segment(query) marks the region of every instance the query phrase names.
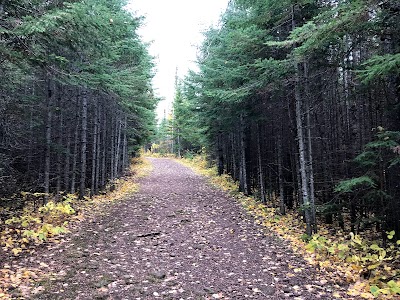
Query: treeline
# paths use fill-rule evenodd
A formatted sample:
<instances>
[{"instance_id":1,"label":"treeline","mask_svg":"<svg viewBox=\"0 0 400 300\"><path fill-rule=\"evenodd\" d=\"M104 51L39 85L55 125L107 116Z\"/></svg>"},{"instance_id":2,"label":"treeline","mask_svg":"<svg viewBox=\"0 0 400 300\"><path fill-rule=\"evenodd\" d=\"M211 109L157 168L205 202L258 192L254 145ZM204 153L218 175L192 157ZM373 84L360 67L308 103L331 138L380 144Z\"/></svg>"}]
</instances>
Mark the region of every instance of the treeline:
<instances>
[{"instance_id":1,"label":"treeline","mask_svg":"<svg viewBox=\"0 0 400 300\"><path fill-rule=\"evenodd\" d=\"M154 108L157 102L152 92L151 83L153 65L146 46L141 40L137 33L141 20L124 10L122 0L44 1L13 0L0 2L0 199L6 200L19 191L44 193L44 200L52 194L58 195L62 192L77 193L82 197L96 194L125 171L131 157L148 138L153 130Z\"/></svg>"},{"instance_id":2,"label":"treeline","mask_svg":"<svg viewBox=\"0 0 400 300\"><path fill-rule=\"evenodd\" d=\"M191 73L179 87L176 95L174 129L176 152L195 150L205 145L218 166L219 174L227 173L240 183L240 190L246 194L255 194L264 202L277 207L283 215L286 210L300 209L306 222L308 235L318 232L317 218L357 233L374 227L386 239L386 231L393 230L400 234L400 75L400 9L399 2L392 0L320 1L264 0L260 1L234 0L230 4L218 27L210 29L206 34L198 59L199 71Z\"/></svg>"}]
</instances>

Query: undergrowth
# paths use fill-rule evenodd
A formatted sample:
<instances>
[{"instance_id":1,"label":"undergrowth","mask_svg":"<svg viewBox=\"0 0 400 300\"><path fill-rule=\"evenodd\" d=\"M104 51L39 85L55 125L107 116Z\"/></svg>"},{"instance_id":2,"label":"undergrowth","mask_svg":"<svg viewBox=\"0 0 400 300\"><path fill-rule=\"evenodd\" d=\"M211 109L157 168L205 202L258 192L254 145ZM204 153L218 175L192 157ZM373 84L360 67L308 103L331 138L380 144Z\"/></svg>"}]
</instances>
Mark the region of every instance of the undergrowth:
<instances>
[{"instance_id":1,"label":"undergrowth","mask_svg":"<svg viewBox=\"0 0 400 300\"><path fill-rule=\"evenodd\" d=\"M349 283L348 295L361 297L367 299L399 299L400 295L400 241L393 241L394 231L387 232L387 237L391 242L388 247L383 248L378 241L369 240L366 236L357 235L339 230L334 230L325 224L319 224L319 233L311 237L305 235L305 225L299 213L294 211L290 212L285 215L280 215L278 209L263 204L253 197L248 197L239 192L238 184L228 175L219 176L215 167L210 167L204 156L197 156L192 159L182 159L178 161L192 168L198 173L209 177L211 183L228 192L237 198L246 210L256 218L255 222L273 231L289 243L294 252L303 256L305 260L325 273L333 281L337 283ZM340 293L333 293L334 297L341 298Z\"/></svg>"},{"instance_id":2,"label":"undergrowth","mask_svg":"<svg viewBox=\"0 0 400 300\"><path fill-rule=\"evenodd\" d=\"M51 199L43 206L36 210L33 204L26 206L20 214L9 218L3 222L0 220L0 256L12 256L31 255L36 252L38 246L47 243L60 243L63 239L63 235L68 232L73 228L79 226L80 222L103 212L106 206L123 199L127 196L138 191L138 184L134 180L143 177L150 173L152 166L148 161L140 158L134 158L126 176L112 182L113 190L103 194L81 200L74 194L68 194L63 196L61 200ZM12 299L8 291L18 287L22 283L36 280L40 271L24 268L13 269L7 262L2 262L0 266L0 299ZM21 193L24 197L28 196L33 197L43 197L40 193L33 194L29 193Z\"/></svg>"}]
</instances>

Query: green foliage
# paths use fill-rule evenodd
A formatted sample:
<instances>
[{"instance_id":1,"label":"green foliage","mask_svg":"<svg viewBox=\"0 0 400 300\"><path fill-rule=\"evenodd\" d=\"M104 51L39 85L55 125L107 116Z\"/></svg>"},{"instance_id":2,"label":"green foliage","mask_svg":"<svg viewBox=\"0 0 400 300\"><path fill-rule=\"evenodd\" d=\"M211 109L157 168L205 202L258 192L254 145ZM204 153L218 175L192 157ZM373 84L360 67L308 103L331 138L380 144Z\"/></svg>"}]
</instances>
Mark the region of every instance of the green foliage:
<instances>
[{"instance_id":1,"label":"green foliage","mask_svg":"<svg viewBox=\"0 0 400 300\"><path fill-rule=\"evenodd\" d=\"M400 72L400 53L395 54L375 55L362 64L363 69L358 71L359 76L364 83L368 83L379 78L383 79L390 74L394 75L398 75Z\"/></svg>"},{"instance_id":2,"label":"green foliage","mask_svg":"<svg viewBox=\"0 0 400 300\"><path fill-rule=\"evenodd\" d=\"M335 187L335 192L342 193L351 193L360 188L367 188L365 189L377 187L376 186L376 184L370 177L366 176L360 176L362 177L358 177L342 181Z\"/></svg>"},{"instance_id":3,"label":"green foliage","mask_svg":"<svg viewBox=\"0 0 400 300\"><path fill-rule=\"evenodd\" d=\"M385 226L384 220L386 203L390 201L392 197L388 192L386 188L386 172L400 163L399 157L396 149L399 147L400 137L400 132L386 131L383 127L378 127L375 139L365 145L363 152L357 156L354 160L360 167L360 171L364 173L362 176L356 177L341 181L334 189L336 193L349 195L353 196L352 205L362 202L369 207L371 207L374 214L370 218L380 223L383 222L383 226Z\"/></svg>"},{"instance_id":4,"label":"green foliage","mask_svg":"<svg viewBox=\"0 0 400 300\"><path fill-rule=\"evenodd\" d=\"M39 244L53 237L55 237L68 232L66 225L71 218L76 213L70 204L76 199L76 195L68 195L64 197L64 201L57 203L50 201L39 209L38 213L33 212L26 208L21 216L9 218L5 222L6 227L0 234L0 244L4 251L10 251L15 255L19 255L21 252L29 250L29 245L34 244ZM40 195L35 195L39 197Z\"/></svg>"},{"instance_id":5,"label":"green foliage","mask_svg":"<svg viewBox=\"0 0 400 300\"><path fill-rule=\"evenodd\" d=\"M375 242L369 242L358 235L351 233L350 240L342 242L337 242L319 235L314 235L311 240L307 243L306 248L309 252L316 253L321 256L339 258L343 263L345 262L351 265L353 269L358 269L361 276L368 274L371 286L370 292L376 297L382 294L391 295L400 295L400 284L394 280L387 281L387 278L397 278L397 271L388 266L400 258L400 249L394 245L384 248L380 246ZM395 232L388 232L388 237L393 238ZM400 244L399 240L396 244Z\"/></svg>"}]
</instances>

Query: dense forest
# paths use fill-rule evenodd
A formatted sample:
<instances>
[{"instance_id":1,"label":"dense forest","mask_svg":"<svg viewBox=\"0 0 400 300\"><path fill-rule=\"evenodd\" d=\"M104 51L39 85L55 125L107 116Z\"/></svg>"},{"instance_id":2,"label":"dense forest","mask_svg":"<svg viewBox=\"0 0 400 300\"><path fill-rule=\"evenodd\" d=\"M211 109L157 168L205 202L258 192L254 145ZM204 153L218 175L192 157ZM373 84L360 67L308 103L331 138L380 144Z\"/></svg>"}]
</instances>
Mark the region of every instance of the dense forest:
<instances>
[{"instance_id":1,"label":"dense forest","mask_svg":"<svg viewBox=\"0 0 400 300\"><path fill-rule=\"evenodd\" d=\"M173 137L172 145L176 154L196 152L204 147L212 160L216 162L220 174L227 174L240 183L240 189L244 194L257 196L263 203L276 206L282 215L288 210L301 210L307 225L306 233L310 235L318 231L318 219L356 233L368 229L374 229L385 241L388 230L400 233L400 35L400 7L398 1L390 0L383 1L367 0L345 1L264 1L232 0L219 25L208 30L199 52L198 62L199 70L190 73L177 87L172 119L164 120L164 131Z\"/></svg>"},{"instance_id":2,"label":"dense forest","mask_svg":"<svg viewBox=\"0 0 400 300\"><path fill-rule=\"evenodd\" d=\"M64 193L78 193L81 198L98 193L122 174L130 162L130 157L134 156L151 135L154 125L154 109L158 101L152 92L153 63L146 46L137 33L142 20L126 11L122 0L44 1L13 0L0 2L0 192L1 206L21 206L24 202L19 192L23 191L25 198L33 197L45 202L49 196Z\"/></svg>"},{"instance_id":3,"label":"dense forest","mask_svg":"<svg viewBox=\"0 0 400 300\"><path fill-rule=\"evenodd\" d=\"M163 119L156 123L156 109L159 100L153 89L154 63L147 44L138 33L144 18L128 11L128 3L135 7L134 0L0 0L0 299L49 298L42 295L75 296L83 299L193 297L221 299L250 297L256 299L295 297L307 299L346 299L347 295L365 298L396 299L400 292L400 2L396 0L231 0L218 25L208 29L198 50L197 67L182 78L175 77L175 96L171 111L165 110ZM164 155L193 158L191 162L139 157L143 150ZM187 164L209 178L209 182L181 164ZM172 9L162 14L171 16Z\"/></svg>"}]
</instances>

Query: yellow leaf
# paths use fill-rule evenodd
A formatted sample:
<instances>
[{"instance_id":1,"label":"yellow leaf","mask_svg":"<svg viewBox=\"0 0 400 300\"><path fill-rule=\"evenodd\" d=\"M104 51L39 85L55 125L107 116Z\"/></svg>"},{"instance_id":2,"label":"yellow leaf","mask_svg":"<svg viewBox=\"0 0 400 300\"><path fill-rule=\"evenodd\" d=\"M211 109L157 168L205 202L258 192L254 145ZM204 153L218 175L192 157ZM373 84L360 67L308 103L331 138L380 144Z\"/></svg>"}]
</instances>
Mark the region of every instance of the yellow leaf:
<instances>
[{"instance_id":1,"label":"yellow leaf","mask_svg":"<svg viewBox=\"0 0 400 300\"><path fill-rule=\"evenodd\" d=\"M375 298L372 294L368 293L361 293L361 295L360 296L365 299L374 299Z\"/></svg>"},{"instance_id":2,"label":"yellow leaf","mask_svg":"<svg viewBox=\"0 0 400 300\"><path fill-rule=\"evenodd\" d=\"M338 298L342 298L340 294L338 292L334 292L336 293L333 293L333 297Z\"/></svg>"},{"instance_id":3,"label":"yellow leaf","mask_svg":"<svg viewBox=\"0 0 400 300\"><path fill-rule=\"evenodd\" d=\"M348 295L352 296L356 296L360 295L360 292L356 290L352 289L349 289L347 292Z\"/></svg>"},{"instance_id":4,"label":"yellow leaf","mask_svg":"<svg viewBox=\"0 0 400 300\"><path fill-rule=\"evenodd\" d=\"M18 256L20 252L21 254L22 250L21 248L14 248L12 249L11 250L14 255L14 256Z\"/></svg>"},{"instance_id":5,"label":"yellow leaf","mask_svg":"<svg viewBox=\"0 0 400 300\"><path fill-rule=\"evenodd\" d=\"M300 272L303 270L300 268L295 268L293 271L296 273Z\"/></svg>"}]
</instances>

